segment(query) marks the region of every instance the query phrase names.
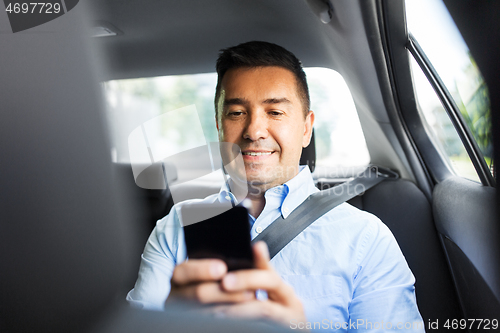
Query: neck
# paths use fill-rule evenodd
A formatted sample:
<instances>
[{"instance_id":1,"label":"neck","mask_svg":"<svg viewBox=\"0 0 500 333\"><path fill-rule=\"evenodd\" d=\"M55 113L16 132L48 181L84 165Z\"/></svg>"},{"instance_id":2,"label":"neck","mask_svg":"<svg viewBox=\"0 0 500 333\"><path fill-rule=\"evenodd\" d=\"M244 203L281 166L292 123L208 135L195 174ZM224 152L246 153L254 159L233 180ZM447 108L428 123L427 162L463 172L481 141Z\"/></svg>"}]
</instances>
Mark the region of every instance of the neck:
<instances>
[{"instance_id":1,"label":"neck","mask_svg":"<svg viewBox=\"0 0 500 333\"><path fill-rule=\"evenodd\" d=\"M249 212L254 218L258 218L259 214L260 215L264 208L265 204L265 198L263 195L258 198L253 197L249 196L246 198L250 200L250 205Z\"/></svg>"},{"instance_id":2,"label":"neck","mask_svg":"<svg viewBox=\"0 0 500 333\"><path fill-rule=\"evenodd\" d=\"M229 186L231 191L236 197L239 202L246 199L249 200L250 204L248 208L250 213L254 218L258 218L258 217L262 212L266 203L264 195L267 190L272 187L277 186L272 184L263 184L257 187L255 184L251 185L245 182L236 181L232 178L228 181L230 182ZM298 167L294 172L289 179L291 179L298 174Z\"/></svg>"},{"instance_id":3,"label":"neck","mask_svg":"<svg viewBox=\"0 0 500 333\"><path fill-rule=\"evenodd\" d=\"M251 215L256 218L260 215L264 208L265 204L265 199L264 195L265 193L265 189L256 189L251 186L248 186L248 184L241 184L231 179L230 182L230 187L231 191L236 197L239 202L244 200L248 200L249 204L247 207Z\"/></svg>"}]
</instances>

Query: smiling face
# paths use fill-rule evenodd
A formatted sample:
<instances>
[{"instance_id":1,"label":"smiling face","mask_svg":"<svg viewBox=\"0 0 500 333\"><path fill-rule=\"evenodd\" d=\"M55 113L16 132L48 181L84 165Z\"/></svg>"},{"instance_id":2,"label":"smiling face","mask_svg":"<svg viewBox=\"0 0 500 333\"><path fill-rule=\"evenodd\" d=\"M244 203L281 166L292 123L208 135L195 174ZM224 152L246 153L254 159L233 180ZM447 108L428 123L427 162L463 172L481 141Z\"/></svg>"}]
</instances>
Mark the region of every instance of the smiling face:
<instances>
[{"instance_id":1,"label":"smiling face","mask_svg":"<svg viewBox=\"0 0 500 333\"><path fill-rule=\"evenodd\" d=\"M246 175L246 179L253 189L257 188L262 191L284 183L298 174L298 169L302 148L307 146L310 141L314 119L314 113L310 110L305 116L304 107L298 94L296 79L292 71L279 67L267 67L245 68L230 69L226 72L222 80L220 97L218 102L217 125L220 141L235 143L242 149Z\"/></svg>"}]
</instances>

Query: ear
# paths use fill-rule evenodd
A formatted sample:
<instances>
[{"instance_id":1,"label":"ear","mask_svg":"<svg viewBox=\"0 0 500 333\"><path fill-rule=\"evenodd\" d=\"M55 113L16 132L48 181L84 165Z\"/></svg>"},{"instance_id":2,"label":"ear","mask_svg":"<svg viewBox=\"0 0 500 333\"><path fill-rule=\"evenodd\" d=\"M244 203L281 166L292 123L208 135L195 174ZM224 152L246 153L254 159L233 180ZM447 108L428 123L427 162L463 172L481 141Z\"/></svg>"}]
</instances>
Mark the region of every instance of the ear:
<instances>
[{"instance_id":1,"label":"ear","mask_svg":"<svg viewBox=\"0 0 500 333\"><path fill-rule=\"evenodd\" d=\"M217 131L219 132L219 120L221 117L221 113L223 109L223 103L225 96L225 91L221 86L220 90L220 94L218 97L218 98L215 108L216 106L215 113L215 118Z\"/></svg>"},{"instance_id":2,"label":"ear","mask_svg":"<svg viewBox=\"0 0 500 333\"><path fill-rule=\"evenodd\" d=\"M304 127L304 133L303 137L302 146L304 148L308 146L310 142L312 134L313 127L315 116L314 111L310 110L307 115L305 120Z\"/></svg>"}]
</instances>

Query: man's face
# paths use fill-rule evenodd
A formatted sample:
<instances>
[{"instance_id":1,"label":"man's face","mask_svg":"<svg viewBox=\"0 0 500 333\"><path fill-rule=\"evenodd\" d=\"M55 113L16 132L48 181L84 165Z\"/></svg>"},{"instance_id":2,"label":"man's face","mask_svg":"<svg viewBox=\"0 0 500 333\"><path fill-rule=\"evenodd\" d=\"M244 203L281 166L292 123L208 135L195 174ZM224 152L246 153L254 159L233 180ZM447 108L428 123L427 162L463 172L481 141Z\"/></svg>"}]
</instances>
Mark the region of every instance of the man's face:
<instances>
[{"instance_id":1,"label":"man's face","mask_svg":"<svg viewBox=\"0 0 500 333\"><path fill-rule=\"evenodd\" d=\"M308 145L310 141L315 114L311 111L304 117L304 108L298 94L296 78L292 72L280 67L258 67L256 68L240 68L232 69L226 72L221 83L221 89L218 112L217 126L220 141L235 143L241 148L245 169L247 182L255 188L263 190L282 184L298 174L298 167L302 149Z\"/></svg>"}]
</instances>

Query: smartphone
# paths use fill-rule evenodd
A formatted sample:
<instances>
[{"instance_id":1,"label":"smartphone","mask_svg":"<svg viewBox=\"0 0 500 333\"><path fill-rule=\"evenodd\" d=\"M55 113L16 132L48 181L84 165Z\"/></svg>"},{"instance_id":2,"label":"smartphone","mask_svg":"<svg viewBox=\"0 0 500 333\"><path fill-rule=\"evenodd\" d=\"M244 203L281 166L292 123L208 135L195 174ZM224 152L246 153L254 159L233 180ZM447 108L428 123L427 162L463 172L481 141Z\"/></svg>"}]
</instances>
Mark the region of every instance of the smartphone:
<instances>
[{"instance_id":1,"label":"smartphone","mask_svg":"<svg viewBox=\"0 0 500 333\"><path fill-rule=\"evenodd\" d=\"M230 207L216 203L211 204L187 204L182 206L181 213L188 258L194 259L215 258L223 260L226 264L229 271L241 269L248 269L254 267L254 260L251 245L249 216L246 208L241 206Z\"/></svg>"}]
</instances>

